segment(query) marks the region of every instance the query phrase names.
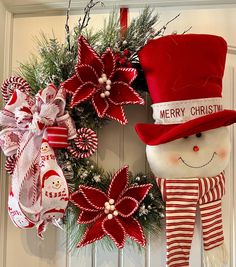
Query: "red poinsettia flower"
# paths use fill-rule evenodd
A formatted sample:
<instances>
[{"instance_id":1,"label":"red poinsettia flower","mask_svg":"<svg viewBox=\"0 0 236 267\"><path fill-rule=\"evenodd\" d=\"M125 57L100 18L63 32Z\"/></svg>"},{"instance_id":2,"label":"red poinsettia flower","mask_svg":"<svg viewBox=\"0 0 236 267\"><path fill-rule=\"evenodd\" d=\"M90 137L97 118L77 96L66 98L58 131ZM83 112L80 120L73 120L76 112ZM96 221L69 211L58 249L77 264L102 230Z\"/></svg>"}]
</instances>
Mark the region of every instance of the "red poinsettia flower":
<instances>
[{"instance_id":1,"label":"red poinsettia flower","mask_svg":"<svg viewBox=\"0 0 236 267\"><path fill-rule=\"evenodd\" d=\"M112 180L107 193L105 193L98 189L82 185L79 186L79 190L73 193L70 201L80 208L81 211L78 220L78 224L89 224L82 239L76 247L81 247L96 241L107 235L113 240L118 248L123 248L126 236L127 236L139 243L141 246L145 246L146 243L143 230L138 220L133 217L141 202L145 197L152 186L151 184L128 186L128 166L125 166L115 174Z\"/></svg>"},{"instance_id":2,"label":"red poinsettia flower","mask_svg":"<svg viewBox=\"0 0 236 267\"><path fill-rule=\"evenodd\" d=\"M71 104L71 108L86 100L91 99L93 105L99 117L103 118L105 116L118 121L122 124L126 124L127 120L122 105L129 104L144 104L144 100L139 95L130 85L137 75L136 69L132 68L116 68L116 59L111 49L109 47L101 57L92 49L84 37L80 36L78 42L78 62L75 69L76 74L67 80L61 85L68 93L72 95Z\"/></svg>"}]
</instances>

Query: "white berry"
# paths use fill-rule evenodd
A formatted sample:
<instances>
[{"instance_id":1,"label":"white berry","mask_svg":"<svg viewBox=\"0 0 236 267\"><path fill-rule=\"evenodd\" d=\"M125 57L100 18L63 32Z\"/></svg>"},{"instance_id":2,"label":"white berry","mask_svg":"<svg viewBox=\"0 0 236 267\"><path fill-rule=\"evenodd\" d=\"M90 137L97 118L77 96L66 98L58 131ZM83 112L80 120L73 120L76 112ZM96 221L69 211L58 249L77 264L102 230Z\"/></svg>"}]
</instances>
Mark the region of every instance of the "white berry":
<instances>
[{"instance_id":1,"label":"white berry","mask_svg":"<svg viewBox=\"0 0 236 267\"><path fill-rule=\"evenodd\" d=\"M106 90L111 90L111 86L110 85L106 85Z\"/></svg>"},{"instance_id":2,"label":"white berry","mask_svg":"<svg viewBox=\"0 0 236 267\"><path fill-rule=\"evenodd\" d=\"M109 202L105 202L104 206L105 204L105 208L106 206L110 206Z\"/></svg>"},{"instance_id":3,"label":"white berry","mask_svg":"<svg viewBox=\"0 0 236 267\"><path fill-rule=\"evenodd\" d=\"M113 210L111 211L115 210L115 206L113 205L111 205L110 208L110 210Z\"/></svg>"},{"instance_id":4,"label":"white berry","mask_svg":"<svg viewBox=\"0 0 236 267\"><path fill-rule=\"evenodd\" d=\"M111 80L108 79L106 83L107 85L111 85Z\"/></svg>"},{"instance_id":5,"label":"white berry","mask_svg":"<svg viewBox=\"0 0 236 267\"><path fill-rule=\"evenodd\" d=\"M103 77L107 78L107 76L104 72L101 76L103 79Z\"/></svg>"},{"instance_id":6,"label":"white berry","mask_svg":"<svg viewBox=\"0 0 236 267\"><path fill-rule=\"evenodd\" d=\"M108 214L107 218L110 220L114 217L113 216L112 214Z\"/></svg>"},{"instance_id":7,"label":"white berry","mask_svg":"<svg viewBox=\"0 0 236 267\"><path fill-rule=\"evenodd\" d=\"M103 78L99 78L98 80L99 84L103 84Z\"/></svg>"},{"instance_id":8,"label":"white berry","mask_svg":"<svg viewBox=\"0 0 236 267\"><path fill-rule=\"evenodd\" d=\"M108 78L104 77L102 78L104 83L106 83L107 79Z\"/></svg>"},{"instance_id":9,"label":"white berry","mask_svg":"<svg viewBox=\"0 0 236 267\"><path fill-rule=\"evenodd\" d=\"M116 209L113 213L114 216L118 216L118 214L119 214L117 210Z\"/></svg>"},{"instance_id":10,"label":"white berry","mask_svg":"<svg viewBox=\"0 0 236 267\"><path fill-rule=\"evenodd\" d=\"M105 98L106 97L105 93L101 93L100 96L101 98Z\"/></svg>"},{"instance_id":11,"label":"white berry","mask_svg":"<svg viewBox=\"0 0 236 267\"><path fill-rule=\"evenodd\" d=\"M115 203L114 199L109 199L109 204L113 205Z\"/></svg>"},{"instance_id":12,"label":"white berry","mask_svg":"<svg viewBox=\"0 0 236 267\"><path fill-rule=\"evenodd\" d=\"M105 214L107 214L109 213L109 210L105 209L104 213L105 211Z\"/></svg>"},{"instance_id":13,"label":"white berry","mask_svg":"<svg viewBox=\"0 0 236 267\"><path fill-rule=\"evenodd\" d=\"M105 91L105 96L109 96L110 94L110 92L109 91Z\"/></svg>"}]
</instances>

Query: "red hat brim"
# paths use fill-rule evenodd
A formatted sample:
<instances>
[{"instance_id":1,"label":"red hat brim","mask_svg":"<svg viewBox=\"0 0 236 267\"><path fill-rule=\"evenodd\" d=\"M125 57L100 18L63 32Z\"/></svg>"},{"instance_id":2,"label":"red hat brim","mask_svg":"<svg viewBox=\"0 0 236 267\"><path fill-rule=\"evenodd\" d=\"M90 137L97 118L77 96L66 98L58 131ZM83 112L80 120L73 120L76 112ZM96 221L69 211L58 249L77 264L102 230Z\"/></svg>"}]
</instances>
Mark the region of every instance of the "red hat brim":
<instances>
[{"instance_id":1,"label":"red hat brim","mask_svg":"<svg viewBox=\"0 0 236 267\"><path fill-rule=\"evenodd\" d=\"M218 128L223 126L227 126L232 124L236 122L236 111L232 110L224 110L219 112L218 112L197 118L186 122L182 124L163 125L155 124L144 124L140 123L135 126L136 131L140 138L145 144L150 145L157 145L162 144L181 138L209 130Z\"/></svg>"}]
</instances>

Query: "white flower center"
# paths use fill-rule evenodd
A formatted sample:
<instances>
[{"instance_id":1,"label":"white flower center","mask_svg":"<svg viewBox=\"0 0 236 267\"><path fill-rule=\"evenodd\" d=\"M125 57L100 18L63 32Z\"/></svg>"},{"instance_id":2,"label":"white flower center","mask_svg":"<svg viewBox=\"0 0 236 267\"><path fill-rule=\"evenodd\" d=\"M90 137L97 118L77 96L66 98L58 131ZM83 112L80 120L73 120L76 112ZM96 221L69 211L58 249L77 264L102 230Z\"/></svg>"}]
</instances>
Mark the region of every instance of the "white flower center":
<instances>
[{"instance_id":1,"label":"white flower center","mask_svg":"<svg viewBox=\"0 0 236 267\"><path fill-rule=\"evenodd\" d=\"M104 98L109 96L110 95L111 85L112 84L111 80L107 79L107 76L104 72L99 79L98 80L98 81L100 85L100 87L102 91L100 94L101 98Z\"/></svg>"},{"instance_id":2,"label":"white flower center","mask_svg":"<svg viewBox=\"0 0 236 267\"><path fill-rule=\"evenodd\" d=\"M110 219L114 218L112 217L114 216L118 216L119 214L117 210L115 208L115 203L114 199L109 199L109 201L104 204L105 207L104 211L106 215L107 213L107 218Z\"/></svg>"}]
</instances>

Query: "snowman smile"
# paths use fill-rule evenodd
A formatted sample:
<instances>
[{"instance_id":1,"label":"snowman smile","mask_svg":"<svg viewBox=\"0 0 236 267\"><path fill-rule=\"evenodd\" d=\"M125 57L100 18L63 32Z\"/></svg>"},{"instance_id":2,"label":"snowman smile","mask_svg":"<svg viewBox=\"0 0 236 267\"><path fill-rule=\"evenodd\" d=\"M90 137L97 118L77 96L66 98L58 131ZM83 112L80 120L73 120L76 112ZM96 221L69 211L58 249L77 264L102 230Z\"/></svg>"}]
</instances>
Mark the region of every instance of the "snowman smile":
<instances>
[{"instance_id":1,"label":"snowman smile","mask_svg":"<svg viewBox=\"0 0 236 267\"><path fill-rule=\"evenodd\" d=\"M204 165L197 166L193 166L189 164L184 160L183 160L181 156L179 159L180 161L181 159L182 163L184 163L187 167L194 168L200 168L204 167L210 163L211 163L211 162L214 158L216 154L217 156L217 154L215 151L212 155L212 156L209 161L203 164Z\"/></svg>"}]
</instances>

